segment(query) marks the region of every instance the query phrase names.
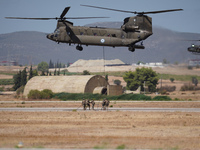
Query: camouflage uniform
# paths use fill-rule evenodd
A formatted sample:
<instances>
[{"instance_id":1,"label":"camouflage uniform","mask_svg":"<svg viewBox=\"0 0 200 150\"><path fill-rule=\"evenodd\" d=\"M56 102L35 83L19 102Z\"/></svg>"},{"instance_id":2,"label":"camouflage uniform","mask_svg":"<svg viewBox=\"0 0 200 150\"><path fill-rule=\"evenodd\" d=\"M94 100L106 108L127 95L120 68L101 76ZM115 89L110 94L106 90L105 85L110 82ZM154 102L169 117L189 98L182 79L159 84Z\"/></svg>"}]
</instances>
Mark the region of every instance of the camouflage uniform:
<instances>
[{"instance_id":1,"label":"camouflage uniform","mask_svg":"<svg viewBox=\"0 0 200 150\"><path fill-rule=\"evenodd\" d=\"M94 100L91 101L92 107L93 111L94 110L94 106L95 104Z\"/></svg>"},{"instance_id":2,"label":"camouflage uniform","mask_svg":"<svg viewBox=\"0 0 200 150\"><path fill-rule=\"evenodd\" d=\"M105 98L102 102L102 109L105 110L106 100Z\"/></svg>"},{"instance_id":3,"label":"camouflage uniform","mask_svg":"<svg viewBox=\"0 0 200 150\"><path fill-rule=\"evenodd\" d=\"M86 100L84 99L83 98L82 103L83 109L86 110Z\"/></svg>"},{"instance_id":4,"label":"camouflage uniform","mask_svg":"<svg viewBox=\"0 0 200 150\"><path fill-rule=\"evenodd\" d=\"M108 108L110 101L106 99L104 99L102 103L102 109L105 110L107 109L105 108Z\"/></svg>"},{"instance_id":5,"label":"camouflage uniform","mask_svg":"<svg viewBox=\"0 0 200 150\"><path fill-rule=\"evenodd\" d=\"M90 111L90 100L88 98L87 103L87 105L89 108Z\"/></svg>"}]
</instances>

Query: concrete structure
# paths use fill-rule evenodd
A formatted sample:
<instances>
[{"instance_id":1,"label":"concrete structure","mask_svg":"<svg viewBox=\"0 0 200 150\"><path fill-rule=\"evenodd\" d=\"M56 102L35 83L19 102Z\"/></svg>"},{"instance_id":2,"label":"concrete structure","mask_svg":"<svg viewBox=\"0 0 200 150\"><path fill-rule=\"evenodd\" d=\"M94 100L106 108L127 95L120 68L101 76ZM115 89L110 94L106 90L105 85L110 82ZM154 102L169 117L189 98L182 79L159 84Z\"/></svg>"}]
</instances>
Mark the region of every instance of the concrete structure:
<instances>
[{"instance_id":1,"label":"concrete structure","mask_svg":"<svg viewBox=\"0 0 200 150\"><path fill-rule=\"evenodd\" d=\"M97 87L93 90L93 94L103 94L107 95L107 87ZM109 86L109 85L108 84L108 86Z\"/></svg>"},{"instance_id":2,"label":"concrete structure","mask_svg":"<svg viewBox=\"0 0 200 150\"><path fill-rule=\"evenodd\" d=\"M116 96L124 94L123 93L122 86L120 85L108 85L107 88L107 94L112 96Z\"/></svg>"},{"instance_id":3,"label":"concrete structure","mask_svg":"<svg viewBox=\"0 0 200 150\"><path fill-rule=\"evenodd\" d=\"M141 87L140 85L136 91L134 91L126 90L125 93L128 94L141 94Z\"/></svg>"},{"instance_id":4,"label":"concrete structure","mask_svg":"<svg viewBox=\"0 0 200 150\"><path fill-rule=\"evenodd\" d=\"M24 95L26 98L30 90L34 90L36 89L40 91L41 91L44 89L49 89L53 91L55 93L59 93L63 92L70 93L93 93L94 91L97 93L102 94L107 93L107 85L109 85L105 78L99 75L82 75L78 76L38 76L34 77L30 80L28 82L25 87L24 91Z\"/></svg>"},{"instance_id":5,"label":"concrete structure","mask_svg":"<svg viewBox=\"0 0 200 150\"><path fill-rule=\"evenodd\" d=\"M194 60L189 60L188 65L190 67L196 67L200 66L200 59L192 59Z\"/></svg>"}]
</instances>

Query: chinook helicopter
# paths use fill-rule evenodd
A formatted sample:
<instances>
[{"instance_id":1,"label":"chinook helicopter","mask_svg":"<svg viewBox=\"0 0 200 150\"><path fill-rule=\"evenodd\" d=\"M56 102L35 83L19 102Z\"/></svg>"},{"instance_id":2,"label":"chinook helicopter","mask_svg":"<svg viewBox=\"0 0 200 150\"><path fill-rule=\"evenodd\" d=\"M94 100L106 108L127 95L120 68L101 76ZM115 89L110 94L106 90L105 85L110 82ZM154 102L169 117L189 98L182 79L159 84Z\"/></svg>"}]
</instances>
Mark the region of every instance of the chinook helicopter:
<instances>
[{"instance_id":1,"label":"chinook helicopter","mask_svg":"<svg viewBox=\"0 0 200 150\"><path fill-rule=\"evenodd\" d=\"M156 11L144 12L139 12L120 10L107 8L88 5L80 5L82 6L95 8L121 12L130 13L136 14L136 16L130 17L125 18L122 26L118 29L109 28L93 27L87 27L73 26L73 23L66 19L80 19L103 18L107 17L65 17L70 8L71 7L66 7L58 18L33 18L11 17L4 17L10 19L23 19L44 20L48 20L53 19L57 20L57 26L54 33L48 34L47 38L58 43L68 43L69 45L73 44L77 44L76 49L82 52L83 48L82 45L87 45L85 46L92 45L102 46L121 47L128 47L129 51L133 52L137 49L144 49L143 41L153 34L152 31L152 18L145 14L153 14L169 12L176 11L180 11L183 9L176 9ZM136 44L141 41L140 45Z\"/></svg>"},{"instance_id":2,"label":"chinook helicopter","mask_svg":"<svg viewBox=\"0 0 200 150\"><path fill-rule=\"evenodd\" d=\"M198 45L192 44L189 48L188 46L188 51L196 55L200 55L200 45ZM193 41L200 41L200 40L190 40Z\"/></svg>"}]
</instances>

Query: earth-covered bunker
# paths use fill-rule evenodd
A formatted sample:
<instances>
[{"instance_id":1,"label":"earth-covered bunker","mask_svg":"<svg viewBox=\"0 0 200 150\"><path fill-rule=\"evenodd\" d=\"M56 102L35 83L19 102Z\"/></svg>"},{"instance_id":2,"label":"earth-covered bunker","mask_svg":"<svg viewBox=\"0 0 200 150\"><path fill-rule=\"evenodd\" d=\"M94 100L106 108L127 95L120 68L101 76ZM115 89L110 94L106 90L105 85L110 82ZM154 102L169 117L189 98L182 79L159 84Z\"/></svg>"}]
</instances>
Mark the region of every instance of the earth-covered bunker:
<instances>
[{"instance_id":1,"label":"earth-covered bunker","mask_svg":"<svg viewBox=\"0 0 200 150\"><path fill-rule=\"evenodd\" d=\"M30 90L37 90L41 91L44 89L49 89L53 91L55 93L65 92L68 93L93 93L96 88L100 87L105 90L99 90L99 94L103 94L107 93L107 85L109 85L105 78L99 75L80 75L76 76L38 76L34 77L30 80L27 83L24 90L24 95L26 98Z\"/></svg>"}]
</instances>

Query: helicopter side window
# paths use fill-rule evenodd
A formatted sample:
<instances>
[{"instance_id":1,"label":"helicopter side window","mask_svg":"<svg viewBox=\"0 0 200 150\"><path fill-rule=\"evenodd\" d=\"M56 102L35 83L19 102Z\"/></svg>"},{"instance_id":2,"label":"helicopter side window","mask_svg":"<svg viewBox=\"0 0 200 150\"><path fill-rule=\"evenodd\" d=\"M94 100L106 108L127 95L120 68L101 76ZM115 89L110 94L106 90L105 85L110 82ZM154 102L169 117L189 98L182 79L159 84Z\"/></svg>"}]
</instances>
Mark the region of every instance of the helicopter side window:
<instances>
[{"instance_id":1,"label":"helicopter side window","mask_svg":"<svg viewBox=\"0 0 200 150\"><path fill-rule=\"evenodd\" d=\"M116 34L112 34L112 37L117 37Z\"/></svg>"}]
</instances>

